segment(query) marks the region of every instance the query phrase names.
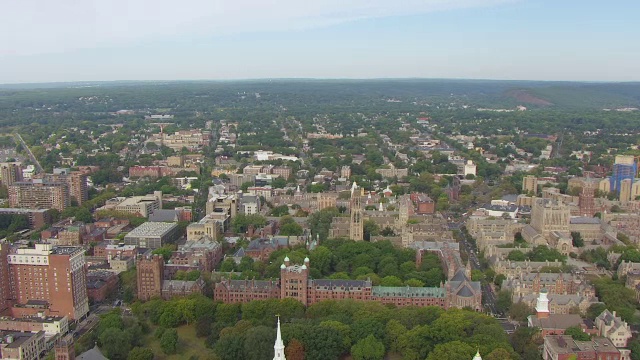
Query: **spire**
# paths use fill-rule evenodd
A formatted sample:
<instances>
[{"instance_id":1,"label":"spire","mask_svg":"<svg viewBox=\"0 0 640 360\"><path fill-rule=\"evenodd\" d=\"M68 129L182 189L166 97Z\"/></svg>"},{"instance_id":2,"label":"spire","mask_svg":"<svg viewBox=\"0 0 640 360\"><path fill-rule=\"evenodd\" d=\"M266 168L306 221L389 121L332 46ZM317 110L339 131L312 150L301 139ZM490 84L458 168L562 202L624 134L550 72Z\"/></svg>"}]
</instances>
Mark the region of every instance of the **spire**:
<instances>
[{"instance_id":1,"label":"spire","mask_svg":"<svg viewBox=\"0 0 640 360\"><path fill-rule=\"evenodd\" d=\"M351 188L351 195L353 196L355 189L356 191L357 185L356 181L354 181Z\"/></svg>"},{"instance_id":2,"label":"spire","mask_svg":"<svg viewBox=\"0 0 640 360\"><path fill-rule=\"evenodd\" d=\"M379 206L379 210L380 212L384 211L384 209L382 201L380 201Z\"/></svg>"},{"instance_id":3,"label":"spire","mask_svg":"<svg viewBox=\"0 0 640 360\"><path fill-rule=\"evenodd\" d=\"M482 359L479 353L479 349L476 354L472 360L482 360Z\"/></svg>"},{"instance_id":4,"label":"spire","mask_svg":"<svg viewBox=\"0 0 640 360\"><path fill-rule=\"evenodd\" d=\"M280 327L280 320L278 315L277 330L277 337L274 346L274 356L273 360L286 360L284 351L285 347L283 342L282 339Z\"/></svg>"}]
</instances>

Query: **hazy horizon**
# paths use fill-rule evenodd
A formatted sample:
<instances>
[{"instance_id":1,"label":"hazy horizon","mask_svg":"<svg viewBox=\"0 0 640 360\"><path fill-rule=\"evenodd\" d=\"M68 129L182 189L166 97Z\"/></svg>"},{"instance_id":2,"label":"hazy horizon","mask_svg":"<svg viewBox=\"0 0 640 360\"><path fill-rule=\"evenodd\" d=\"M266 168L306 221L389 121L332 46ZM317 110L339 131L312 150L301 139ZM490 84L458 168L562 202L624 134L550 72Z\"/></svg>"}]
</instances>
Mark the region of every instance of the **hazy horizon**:
<instances>
[{"instance_id":1,"label":"hazy horizon","mask_svg":"<svg viewBox=\"0 0 640 360\"><path fill-rule=\"evenodd\" d=\"M3 46L0 50L0 84L119 81L227 81L283 79L406 79L625 82L640 82L640 48L635 45L640 31L635 18L640 3L629 0L609 4L598 1L504 0L410 0L391 2L384 0L320 1L307 3L291 0L260 1L256 0L185 0L179 3L167 0L139 1L114 0L110 2L61 0L54 3L26 0L6 4L5 16L0 26Z\"/></svg>"}]
</instances>

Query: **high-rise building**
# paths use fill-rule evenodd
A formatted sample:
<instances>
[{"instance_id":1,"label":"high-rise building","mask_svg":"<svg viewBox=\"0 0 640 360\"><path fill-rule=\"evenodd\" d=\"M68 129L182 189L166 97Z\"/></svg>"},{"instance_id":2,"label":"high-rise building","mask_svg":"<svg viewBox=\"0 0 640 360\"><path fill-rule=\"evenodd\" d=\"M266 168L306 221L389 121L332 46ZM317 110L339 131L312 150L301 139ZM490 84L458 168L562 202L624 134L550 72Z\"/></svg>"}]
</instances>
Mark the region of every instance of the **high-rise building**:
<instances>
[{"instance_id":1,"label":"high-rise building","mask_svg":"<svg viewBox=\"0 0 640 360\"><path fill-rule=\"evenodd\" d=\"M350 219L350 231L349 235L350 239L357 241L364 241L362 212L361 193L360 189L357 186L355 180L351 189Z\"/></svg>"},{"instance_id":2,"label":"high-rise building","mask_svg":"<svg viewBox=\"0 0 640 360\"><path fill-rule=\"evenodd\" d=\"M69 187L69 191L71 199L75 200L79 206L88 200L87 175L79 171L74 171L68 176L67 180Z\"/></svg>"},{"instance_id":3,"label":"high-rise building","mask_svg":"<svg viewBox=\"0 0 640 360\"><path fill-rule=\"evenodd\" d=\"M147 257L141 257L137 262L137 281L138 299L143 300L148 300L154 297L160 297L162 294L162 286L164 275L164 259L160 254Z\"/></svg>"},{"instance_id":4,"label":"high-rise building","mask_svg":"<svg viewBox=\"0 0 640 360\"><path fill-rule=\"evenodd\" d=\"M20 163L2 163L0 166L0 178L2 185L7 187L14 184L16 182L22 180L22 168Z\"/></svg>"},{"instance_id":5,"label":"high-rise building","mask_svg":"<svg viewBox=\"0 0 640 360\"><path fill-rule=\"evenodd\" d=\"M0 313L4 313L12 306L11 299L11 293L10 282L6 280L9 279L9 265L7 260L9 252L9 243L0 243L0 280L0 301Z\"/></svg>"},{"instance_id":6,"label":"high-rise building","mask_svg":"<svg viewBox=\"0 0 640 360\"><path fill-rule=\"evenodd\" d=\"M531 192L532 193L537 193L538 181L536 176L530 175L526 175L528 176L523 177L523 184L522 186L523 192L527 193Z\"/></svg>"},{"instance_id":7,"label":"high-rise building","mask_svg":"<svg viewBox=\"0 0 640 360\"><path fill-rule=\"evenodd\" d=\"M80 319L88 314L89 308L86 283L84 249L80 247L66 246L54 246L50 244L36 244L34 248L11 248L7 242L0 245L2 257L0 261L0 268L8 267L9 276L3 279L3 283L8 282L10 295L7 300L14 306L12 312L17 317L34 314L41 312L54 316L67 316L71 319ZM2 285L3 291L6 291L6 285Z\"/></svg>"},{"instance_id":8,"label":"high-rise building","mask_svg":"<svg viewBox=\"0 0 640 360\"><path fill-rule=\"evenodd\" d=\"M630 180L631 184L633 183L637 174L638 169L637 164L635 157L628 155L619 155L615 157L615 161L613 167L613 172L610 178L610 191L616 192L619 196L622 189L622 180Z\"/></svg>"},{"instance_id":9,"label":"high-rise building","mask_svg":"<svg viewBox=\"0 0 640 360\"><path fill-rule=\"evenodd\" d=\"M9 203L11 207L20 208L45 209L56 209L62 212L70 205L69 189L66 183L45 181L41 179L36 179L31 182L16 182L12 185L8 187L9 197Z\"/></svg>"}]
</instances>

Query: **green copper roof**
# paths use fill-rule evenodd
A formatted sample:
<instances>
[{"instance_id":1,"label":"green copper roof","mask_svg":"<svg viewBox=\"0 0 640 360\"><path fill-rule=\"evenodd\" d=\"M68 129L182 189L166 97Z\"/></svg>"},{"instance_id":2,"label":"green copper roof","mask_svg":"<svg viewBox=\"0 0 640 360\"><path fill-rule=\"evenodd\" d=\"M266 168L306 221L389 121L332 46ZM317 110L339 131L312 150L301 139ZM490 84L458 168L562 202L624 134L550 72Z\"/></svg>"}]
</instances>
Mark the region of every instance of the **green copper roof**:
<instances>
[{"instance_id":1,"label":"green copper roof","mask_svg":"<svg viewBox=\"0 0 640 360\"><path fill-rule=\"evenodd\" d=\"M445 289L438 287L394 287L374 286L372 290L372 295L375 297L395 297L418 298L445 298Z\"/></svg>"}]
</instances>

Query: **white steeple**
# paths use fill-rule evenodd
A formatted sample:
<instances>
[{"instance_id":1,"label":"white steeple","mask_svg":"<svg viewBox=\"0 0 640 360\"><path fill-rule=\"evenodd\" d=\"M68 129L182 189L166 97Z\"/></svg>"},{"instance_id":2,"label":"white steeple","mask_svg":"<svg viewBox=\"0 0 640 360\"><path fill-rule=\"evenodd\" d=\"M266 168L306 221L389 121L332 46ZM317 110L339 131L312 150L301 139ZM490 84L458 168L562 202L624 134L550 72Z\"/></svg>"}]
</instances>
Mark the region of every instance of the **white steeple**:
<instances>
[{"instance_id":1,"label":"white steeple","mask_svg":"<svg viewBox=\"0 0 640 360\"><path fill-rule=\"evenodd\" d=\"M352 197L354 193L357 188L357 185L356 181L354 181L351 188L351 191Z\"/></svg>"},{"instance_id":2,"label":"white steeple","mask_svg":"<svg viewBox=\"0 0 640 360\"><path fill-rule=\"evenodd\" d=\"M381 201L379 204L379 210L380 212L384 211L383 203Z\"/></svg>"},{"instance_id":3,"label":"white steeple","mask_svg":"<svg viewBox=\"0 0 640 360\"><path fill-rule=\"evenodd\" d=\"M482 360L482 359L479 353L479 349L476 354L472 360Z\"/></svg>"},{"instance_id":4,"label":"white steeple","mask_svg":"<svg viewBox=\"0 0 640 360\"><path fill-rule=\"evenodd\" d=\"M273 360L286 360L284 351L285 347L281 337L280 322L279 316L278 315L277 330L277 337L274 346L274 356Z\"/></svg>"},{"instance_id":5,"label":"white steeple","mask_svg":"<svg viewBox=\"0 0 640 360\"><path fill-rule=\"evenodd\" d=\"M536 308L535 307L537 317L540 318L544 318L549 317L549 301L548 296L547 298L548 293L546 289L542 289L539 294L539 298L537 299Z\"/></svg>"}]
</instances>

